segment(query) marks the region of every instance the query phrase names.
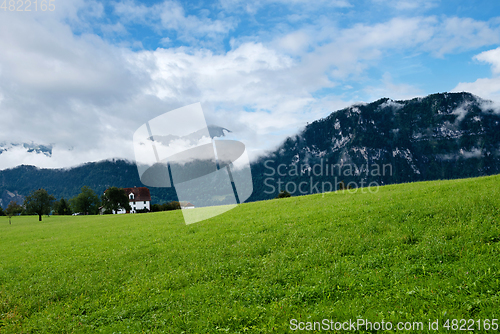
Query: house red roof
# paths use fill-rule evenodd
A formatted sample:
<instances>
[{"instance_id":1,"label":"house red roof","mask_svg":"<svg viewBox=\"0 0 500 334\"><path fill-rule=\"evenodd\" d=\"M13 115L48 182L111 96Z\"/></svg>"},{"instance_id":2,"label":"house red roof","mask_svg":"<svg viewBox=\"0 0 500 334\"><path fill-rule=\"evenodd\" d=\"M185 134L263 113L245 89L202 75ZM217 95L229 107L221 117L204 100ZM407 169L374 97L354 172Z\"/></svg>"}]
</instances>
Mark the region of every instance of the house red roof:
<instances>
[{"instance_id":1,"label":"house red roof","mask_svg":"<svg viewBox=\"0 0 500 334\"><path fill-rule=\"evenodd\" d=\"M123 188L123 189L129 198L131 193L135 194L134 195L134 199L129 199L130 202L137 201L151 201L151 197L149 189L145 187L136 187L132 188Z\"/></svg>"}]
</instances>

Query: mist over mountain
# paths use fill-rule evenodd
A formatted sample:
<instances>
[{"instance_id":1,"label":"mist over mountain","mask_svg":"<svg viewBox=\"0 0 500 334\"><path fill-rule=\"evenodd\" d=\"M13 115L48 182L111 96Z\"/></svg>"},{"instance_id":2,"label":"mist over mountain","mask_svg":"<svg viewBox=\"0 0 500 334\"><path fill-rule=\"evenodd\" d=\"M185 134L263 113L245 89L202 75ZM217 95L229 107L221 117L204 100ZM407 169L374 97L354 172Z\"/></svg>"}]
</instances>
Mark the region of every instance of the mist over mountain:
<instances>
[{"instance_id":1,"label":"mist over mountain","mask_svg":"<svg viewBox=\"0 0 500 334\"><path fill-rule=\"evenodd\" d=\"M500 173L500 113L494 109L493 104L469 93L441 93L404 101L394 101L386 98L367 104L358 104L332 113L327 117L310 123L299 134L288 138L274 151L269 153L252 163L253 193L249 200L253 201L274 198L280 190L285 189L295 195L307 194L338 189L341 183L355 187L361 187L428 180L461 178L496 174ZM0 171L0 194L6 194L0 203L5 208L8 193L25 196L34 189L44 188L57 197L69 198L78 194L82 186L87 185L100 194L109 186L125 187L142 186L135 164L122 160L109 160L84 165L69 169L41 169L31 166L21 166ZM151 188L153 204L177 199L174 188Z\"/></svg>"},{"instance_id":2,"label":"mist over mountain","mask_svg":"<svg viewBox=\"0 0 500 334\"><path fill-rule=\"evenodd\" d=\"M33 142L29 143L16 143L0 142L0 155L5 152L8 152L14 150L20 150L29 153L38 154L42 154L48 157L52 157L52 149L53 149L52 145L45 145L37 144Z\"/></svg>"},{"instance_id":3,"label":"mist over mountain","mask_svg":"<svg viewBox=\"0 0 500 334\"><path fill-rule=\"evenodd\" d=\"M428 180L462 178L500 173L500 113L494 109L493 104L469 93L442 93L404 101L395 101L384 98L369 104L359 104L334 112L327 117L308 124L302 132L293 137L289 137L277 150L262 158L253 165L254 189L253 199L272 198L278 191L270 192L273 186L277 187L278 180L292 183L287 190L291 191L302 182L309 182L302 186L303 193L317 192L310 185L312 175L313 187L316 182L329 182L336 186L339 181L353 182L353 186L366 186L372 182L379 185ZM303 173L295 173L297 169Z\"/></svg>"}]
</instances>

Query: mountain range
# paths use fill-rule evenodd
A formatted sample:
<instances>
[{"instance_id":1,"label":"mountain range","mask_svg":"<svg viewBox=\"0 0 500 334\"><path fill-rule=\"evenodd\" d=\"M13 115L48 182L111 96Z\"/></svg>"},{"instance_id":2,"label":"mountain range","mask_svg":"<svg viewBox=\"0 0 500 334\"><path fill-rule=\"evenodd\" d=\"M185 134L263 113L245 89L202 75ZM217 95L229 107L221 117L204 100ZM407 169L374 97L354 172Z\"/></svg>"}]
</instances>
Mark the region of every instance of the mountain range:
<instances>
[{"instance_id":1,"label":"mountain range","mask_svg":"<svg viewBox=\"0 0 500 334\"><path fill-rule=\"evenodd\" d=\"M464 93L440 93L421 98L399 101L384 98L368 104L358 104L333 112L329 116L311 123L294 136L286 138L277 149L262 156L251 164L253 180L253 194L248 201L254 201L274 198L280 190L286 190L294 195L299 195L332 190L344 187L361 187L429 180L461 178L496 174L500 173L500 113L492 103L471 94ZM5 208L9 200L20 200L34 189L44 188L57 197L70 198L78 194L82 186L87 185L100 194L109 186L127 187L142 186L134 163L123 160L108 160L90 163L69 169L42 169L32 166L21 166L0 171L0 206ZM177 199L174 188L150 188L153 203L160 203Z\"/></svg>"},{"instance_id":2,"label":"mountain range","mask_svg":"<svg viewBox=\"0 0 500 334\"><path fill-rule=\"evenodd\" d=\"M275 171L273 178L280 177L285 181L298 185L302 182L310 181L310 173L314 176L313 182L329 182L341 180L346 184L353 181L353 186L372 183L379 185L429 180L461 178L496 174L500 173L500 112L494 108L493 104L469 93L441 93L404 101L394 101L386 98L367 104L358 104L332 113L327 117L307 125L304 130L295 136L287 138L279 148L258 160L252 167L252 174L254 178L254 193L252 199L271 198L276 193L261 194L272 189L269 184L276 186L277 180L264 181ZM306 173L298 176L293 173L298 164ZM319 176L320 165L331 167L327 176L325 171ZM277 168L281 164L281 173L287 176L279 176ZM317 165L317 173L309 169Z\"/></svg>"}]
</instances>

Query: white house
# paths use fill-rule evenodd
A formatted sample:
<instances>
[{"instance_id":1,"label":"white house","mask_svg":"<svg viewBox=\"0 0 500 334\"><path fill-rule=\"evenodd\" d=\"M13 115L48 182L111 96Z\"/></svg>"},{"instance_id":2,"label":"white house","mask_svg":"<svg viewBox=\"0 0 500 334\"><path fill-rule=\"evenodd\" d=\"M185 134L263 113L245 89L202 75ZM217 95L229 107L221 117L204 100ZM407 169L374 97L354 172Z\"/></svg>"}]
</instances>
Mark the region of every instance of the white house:
<instances>
[{"instance_id":1,"label":"white house","mask_svg":"<svg viewBox=\"0 0 500 334\"><path fill-rule=\"evenodd\" d=\"M123 188L124 191L129 199L129 204L131 207L131 211L129 212L124 209L123 208L114 213L118 214L129 213L135 213L139 210L148 209L146 210L151 210L151 197L149 189L145 187L135 187L133 188Z\"/></svg>"}]
</instances>

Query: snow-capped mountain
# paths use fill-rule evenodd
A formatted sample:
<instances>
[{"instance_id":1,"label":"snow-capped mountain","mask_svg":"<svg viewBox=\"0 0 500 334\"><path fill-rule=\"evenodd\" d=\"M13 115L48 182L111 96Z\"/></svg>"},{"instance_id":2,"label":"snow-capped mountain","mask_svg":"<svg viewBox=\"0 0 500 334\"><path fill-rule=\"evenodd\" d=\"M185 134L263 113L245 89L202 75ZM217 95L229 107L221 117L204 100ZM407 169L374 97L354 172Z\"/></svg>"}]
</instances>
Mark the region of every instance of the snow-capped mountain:
<instances>
[{"instance_id":1,"label":"snow-capped mountain","mask_svg":"<svg viewBox=\"0 0 500 334\"><path fill-rule=\"evenodd\" d=\"M0 154L10 151L16 150L20 150L27 153L38 154L42 154L48 157L52 157L52 153L53 145L42 145L31 142L32 143L14 143L0 142Z\"/></svg>"}]
</instances>

